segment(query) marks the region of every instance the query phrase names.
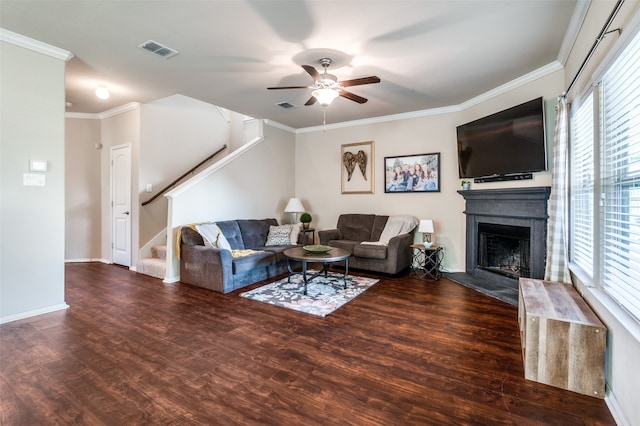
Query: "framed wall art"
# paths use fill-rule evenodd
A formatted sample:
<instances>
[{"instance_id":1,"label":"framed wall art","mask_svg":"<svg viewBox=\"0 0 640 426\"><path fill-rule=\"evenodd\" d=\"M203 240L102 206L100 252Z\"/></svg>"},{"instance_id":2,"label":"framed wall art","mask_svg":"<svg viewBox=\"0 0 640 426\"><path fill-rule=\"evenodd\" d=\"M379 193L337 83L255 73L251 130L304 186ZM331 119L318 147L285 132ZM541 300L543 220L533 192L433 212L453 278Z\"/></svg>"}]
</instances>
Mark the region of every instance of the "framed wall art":
<instances>
[{"instance_id":1,"label":"framed wall art","mask_svg":"<svg viewBox=\"0 0 640 426\"><path fill-rule=\"evenodd\" d=\"M374 141L347 144L341 145L341 190L342 194L370 194L374 193Z\"/></svg>"},{"instance_id":2,"label":"framed wall art","mask_svg":"<svg viewBox=\"0 0 640 426\"><path fill-rule=\"evenodd\" d=\"M385 185L385 193L423 192L440 192L440 153L431 153L427 154L384 157Z\"/></svg>"}]
</instances>

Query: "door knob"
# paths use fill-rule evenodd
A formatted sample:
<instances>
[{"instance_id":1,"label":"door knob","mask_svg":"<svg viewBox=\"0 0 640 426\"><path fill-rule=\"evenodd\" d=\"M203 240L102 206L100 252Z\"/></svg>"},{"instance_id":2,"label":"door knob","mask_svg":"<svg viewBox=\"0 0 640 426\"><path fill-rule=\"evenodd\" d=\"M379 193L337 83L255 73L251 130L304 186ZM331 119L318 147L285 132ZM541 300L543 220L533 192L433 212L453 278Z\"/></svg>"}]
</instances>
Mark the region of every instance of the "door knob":
<instances>
[{"instance_id":1,"label":"door knob","mask_svg":"<svg viewBox=\"0 0 640 426\"><path fill-rule=\"evenodd\" d=\"M129 211L126 211L122 213L125 215L129 215L130 214Z\"/></svg>"}]
</instances>

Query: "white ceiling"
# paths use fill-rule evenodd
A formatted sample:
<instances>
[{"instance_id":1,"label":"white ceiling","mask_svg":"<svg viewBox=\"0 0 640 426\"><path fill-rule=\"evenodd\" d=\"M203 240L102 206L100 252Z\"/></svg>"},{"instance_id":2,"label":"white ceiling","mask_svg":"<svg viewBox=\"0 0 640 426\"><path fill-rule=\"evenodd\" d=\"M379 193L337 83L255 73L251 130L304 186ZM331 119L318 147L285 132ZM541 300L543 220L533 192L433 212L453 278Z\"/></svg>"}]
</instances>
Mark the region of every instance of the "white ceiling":
<instances>
[{"instance_id":1,"label":"white ceiling","mask_svg":"<svg viewBox=\"0 0 640 426\"><path fill-rule=\"evenodd\" d=\"M369 100L361 105L339 97L326 110L327 124L459 105L515 79L558 61L563 64L563 50L567 50L578 26L572 18L578 4L577 0L449 0L413 1L325 0L286 1L240 0L216 1L53 1L1 0L0 5L0 27L71 52L75 55L67 64L66 91L69 112L98 113L132 102L147 102L174 94L182 94L257 118L270 119L297 129L322 125L322 106L303 106L310 96L308 89L266 90L271 86L310 85L314 81L299 65L310 64L321 70L318 60L329 55L337 64L329 70L341 80L374 75L380 77L382 83L350 87L350 91ZM153 40L179 51L178 55L166 60L137 47L148 40ZM108 85L112 96L106 101L95 98L94 89L99 84ZM275 104L284 101L296 104L297 108L283 109Z\"/></svg>"}]
</instances>

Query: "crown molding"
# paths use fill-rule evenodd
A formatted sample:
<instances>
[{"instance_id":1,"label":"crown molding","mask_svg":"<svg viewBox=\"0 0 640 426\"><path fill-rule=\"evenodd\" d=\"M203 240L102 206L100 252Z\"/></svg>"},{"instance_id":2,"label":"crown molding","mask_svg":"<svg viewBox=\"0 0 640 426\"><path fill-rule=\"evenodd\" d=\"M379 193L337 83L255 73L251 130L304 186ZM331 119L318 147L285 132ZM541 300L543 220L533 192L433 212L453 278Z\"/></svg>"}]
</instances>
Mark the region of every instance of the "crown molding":
<instances>
[{"instance_id":1,"label":"crown molding","mask_svg":"<svg viewBox=\"0 0 640 426\"><path fill-rule=\"evenodd\" d=\"M516 89L529 83L563 69L563 65L559 61L555 61L549 64L522 76L507 83L482 94L465 102L460 105L460 110L464 110L474 106L508 92Z\"/></svg>"},{"instance_id":2,"label":"crown molding","mask_svg":"<svg viewBox=\"0 0 640 426\"><path fill-rule=\"evenodd\" d=\"M287 132L293 133L297 133L297 130L294 128L269 119L267 119L263 120L264 124Z\"/></svg>"},{"instance_id":3,"label":"crown molding","mask_svg":"<svg viewBox=\"0 0 640 426\"><path fill-rule=\"evenodd\" d=\"M0 27L0 40L21 47L65 61L65 62L74 57L74 54L66 50L41 42L19 34L10 31Z\"/></svg>"},{"instance_id":4,"label":"crown molding","mask_svg":"<svg viewBox=\"0 0 640 426\"><path fill-rule=\"evenodd\" d=\"M296 133L306 133L352 127L366 125L417 118L427 116L439 115L454 112L460 111L459 106L446 106L448 107L435 108L431 109L414 111L410 112L384 116L375 117L357 120L342 122L331 124L298 129L297 128Z\"/></svg>"},{"instance_id":5,"label":"crown molding","mask_svg":"<svg viewBox=\"0 0 640 426\"><path fill-rule=\"evenodd\" d=\"M558 54L558 62L564 66L574 46L581 28L586 16L592 0L578 0L566 31L564 39Z\"/></svg>"},{"instance_id":6,"label":"crown molding","mask_svg":"<svg viewBox=\"0 0 640 426\"><path fill-rule=\"evenodd\" d=\"M100 114L87 113L67 112L65 112L65 118L70 119L97 119L95 120L102 118L98 115Z\"/></svg>"},{"instance_id":7,"label":"crown molding","mask_svg":"<svg viewBox=\"0 0 640 426\"><path fill-rule=\"evenodd\" d=\"M110 118L111 117L130 111L138 109L140 106L140 102L131 102L97 114L100 119Z\"/></svg>"}]
</instances>

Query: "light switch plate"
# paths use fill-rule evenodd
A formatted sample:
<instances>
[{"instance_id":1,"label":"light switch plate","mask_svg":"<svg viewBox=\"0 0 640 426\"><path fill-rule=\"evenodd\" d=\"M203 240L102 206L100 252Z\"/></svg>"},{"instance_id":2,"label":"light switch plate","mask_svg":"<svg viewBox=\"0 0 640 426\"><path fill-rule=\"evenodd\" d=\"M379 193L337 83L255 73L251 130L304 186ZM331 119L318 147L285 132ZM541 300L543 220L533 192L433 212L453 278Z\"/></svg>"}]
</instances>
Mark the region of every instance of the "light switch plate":
<instances>
[{"instance_id":1,"label":"light switch plate","mask_svg":"<svg viewBox=\"0 0 640 426\"><path fill-rule=\"evenodd\" d=\"M45 160L30 160L30 171L35 172L46 172L47 170L47 161Z\"/></svg>"},{"instance_id":2,"label":"light switch plate","mask_svg":"<svg viewBox=\"0 0 640 426\"><path fill-rule=\"evenodd\" d=\"M26 186L45 186L46 178L47 177L43 174L25 173L23 175L23 185Z\"/></svg>"}]
</instances>

